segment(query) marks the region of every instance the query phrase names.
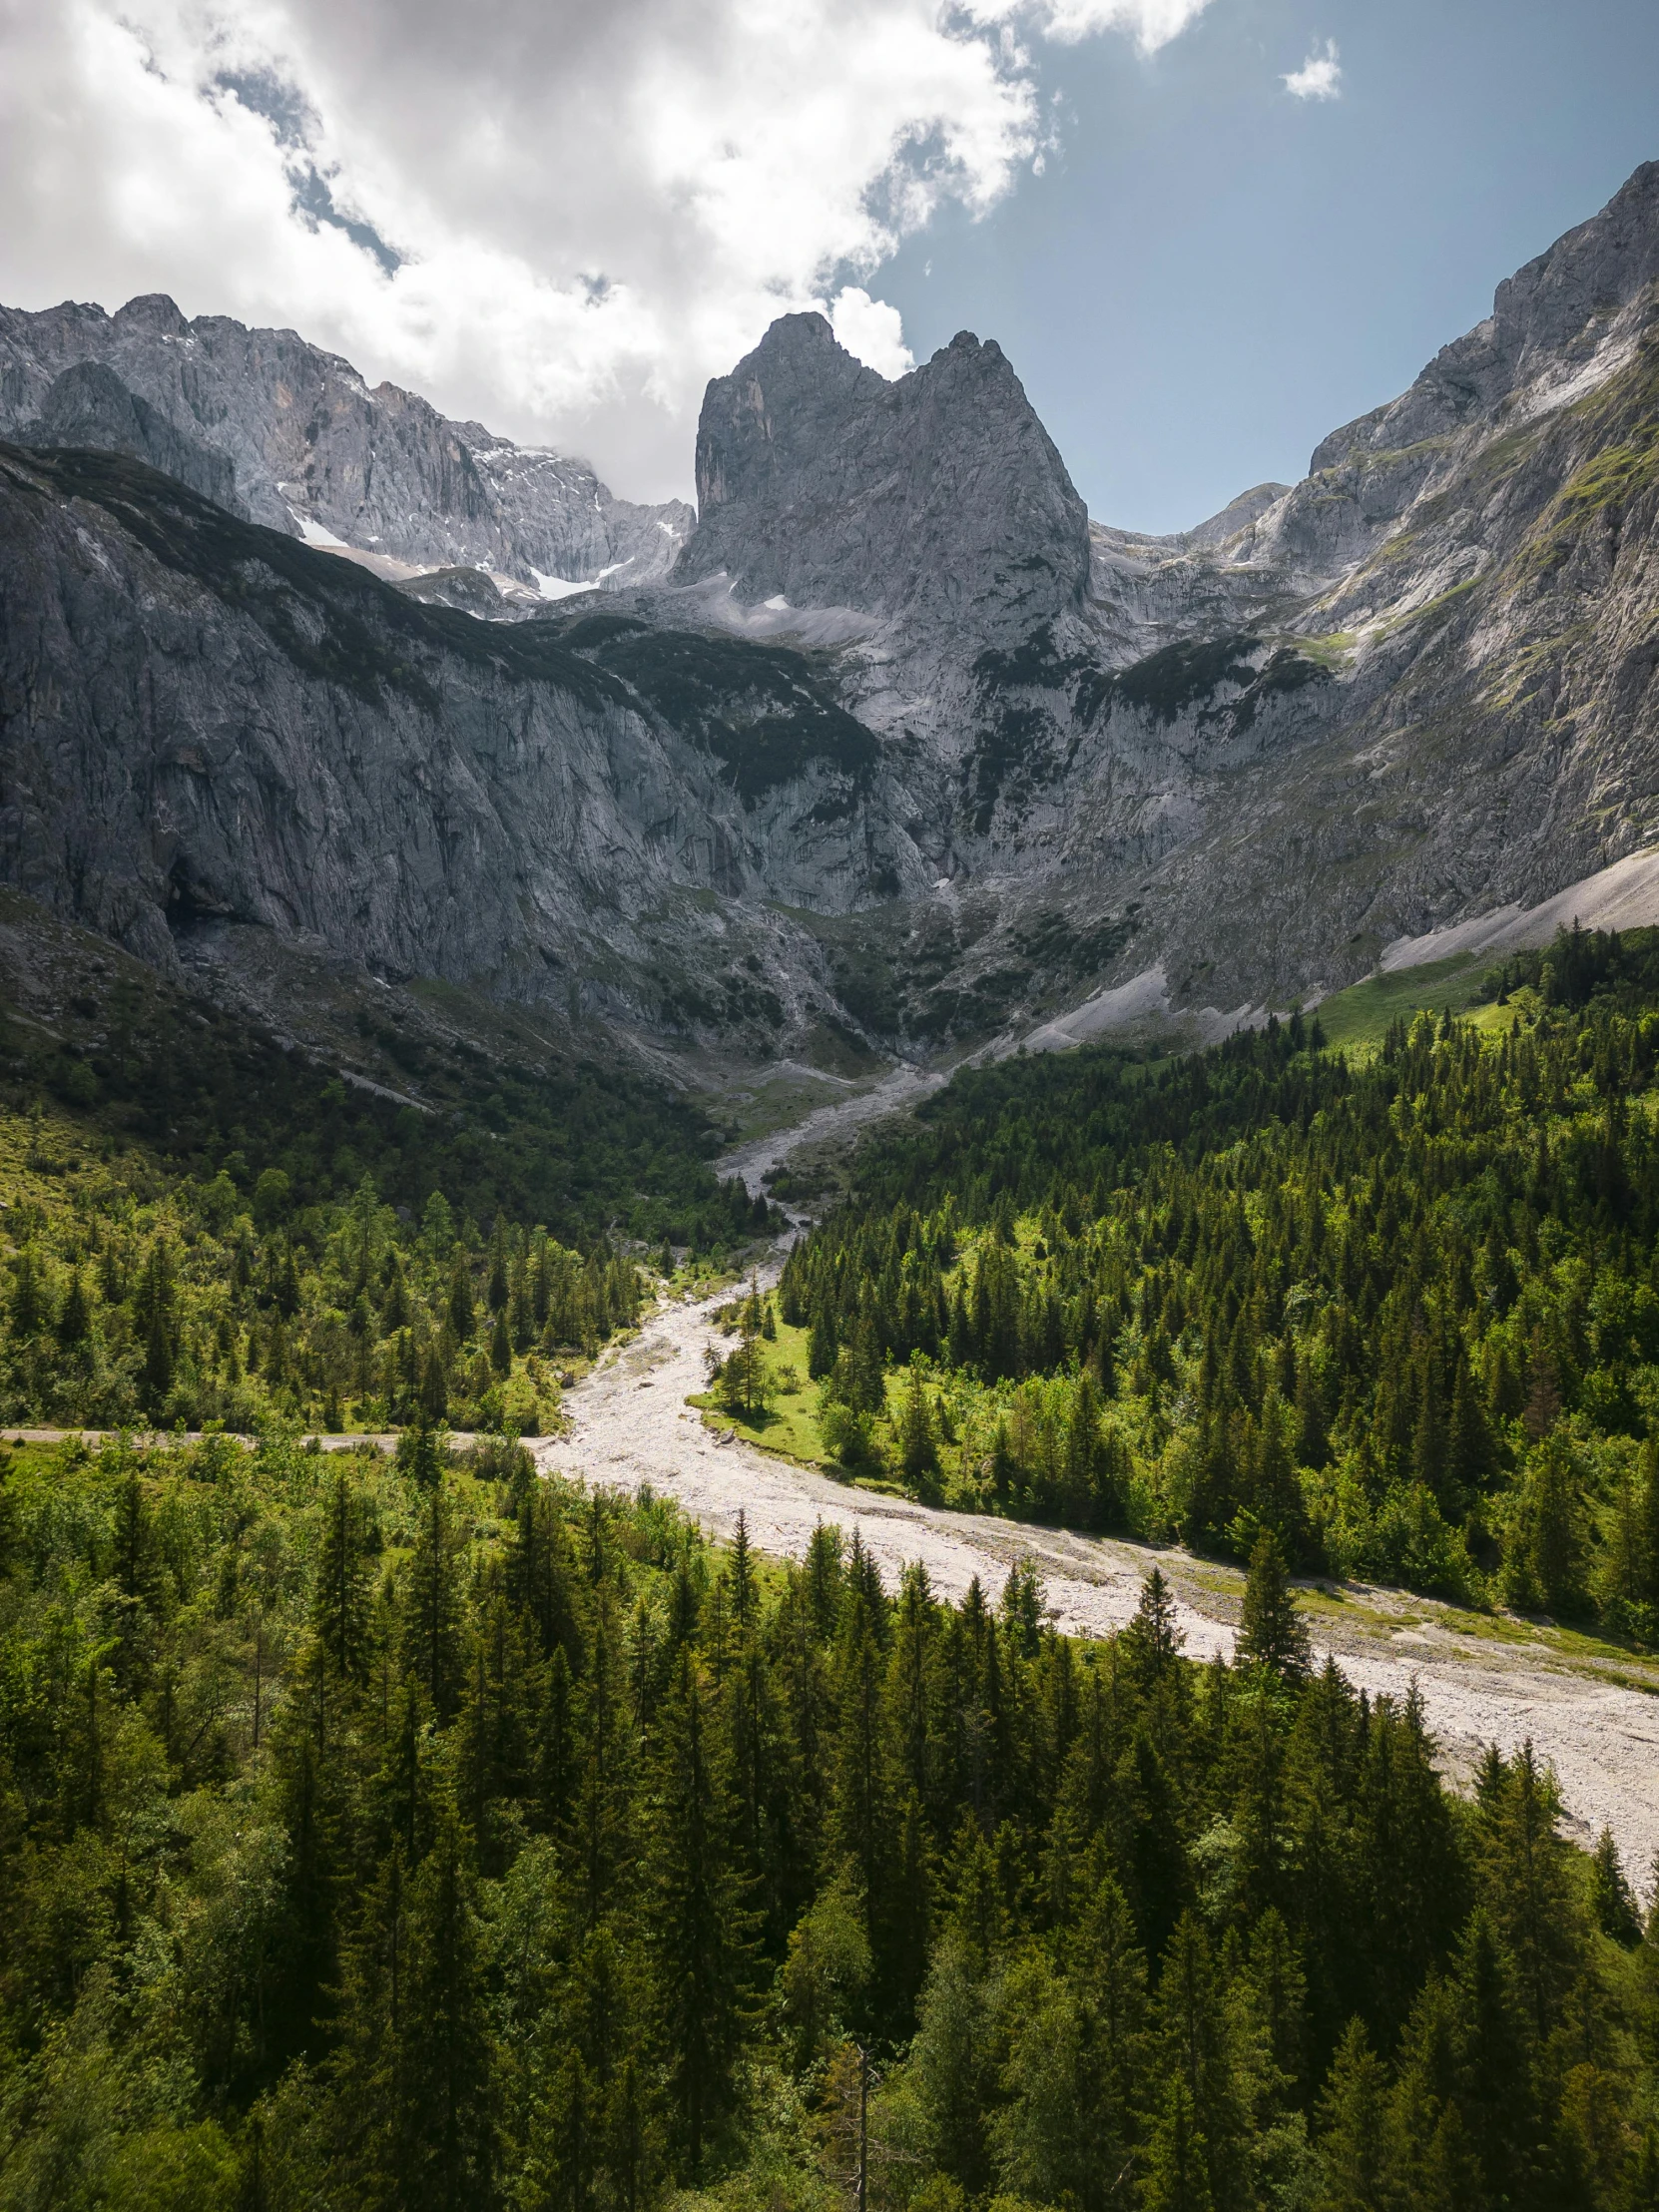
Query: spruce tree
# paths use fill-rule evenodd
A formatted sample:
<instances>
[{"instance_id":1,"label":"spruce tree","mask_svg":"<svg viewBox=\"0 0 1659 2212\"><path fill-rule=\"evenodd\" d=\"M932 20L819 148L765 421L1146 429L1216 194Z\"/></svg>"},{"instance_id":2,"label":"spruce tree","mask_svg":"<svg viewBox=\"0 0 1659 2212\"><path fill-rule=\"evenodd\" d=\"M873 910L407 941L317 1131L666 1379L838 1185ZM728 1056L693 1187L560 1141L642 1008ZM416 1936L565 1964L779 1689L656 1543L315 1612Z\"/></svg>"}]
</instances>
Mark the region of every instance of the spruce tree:
<instances>
[{"instance_id":1,"label":"spruce tree","mask_svg":"<svg viewBox=\"0 0 1659 2212\"><path fill-rule=\"evenodd\" d=\"M1320 2180L1314 2212L1402 2212L1395 2184L1387 2115L1387 2073L1369 2041L1363 2021L1357 2017L1349 2021L1320 2100Z\"/></svg>"},{"instance_id":2,"label":"spruce tree","mask_svg":"<svg viewBox=\"0 0 1659 2212\"><path fill-rule=\"evenodd\" d=\"M366 1679L369 1656L369 1599L365 1509L361 1492L350 1482L344 1465L337 1462L324 1499L311 1594L311 1627L331 1667L342 1680L358 1685Z\"/></svg>"},{"instance_id":3,"label":"spruce tree","mask_svg":"<svg viewBox=\"0 0 1659 2212\"><path fill-rule=\"evenodd\" d=\"M1589 1898L1592 1917L1603 1934L1626 1949L1631 1948L1642 1938L1642 1925L1633 1892L1626 1877L1612 1831L1604 1825L1591 1865Z\"/></svg>"},{"instance_id":4,"label":"spruce tree","mask_svg":"<svg viewBox=\"0 0 1659 2212\"><path fill-rule=\"evenodd\" d=\"M1121 1636L1125 1660L1138 1683L1149 1692L1174 1672L1185 1637L1178 1625L1177 1603L1160 1568L1155 1564L1144 1580L1136 1613Z\"/></svg>"},{"instance_id":5,"label":"spruce tree","mask_svg":"<svg viewBox=\"0 0 1659 2212\"><path fill-rule=\"evenodd\" d=\"M742 1888L733 1848L728 1750L695 1660L685 1656L664 1712L652 1789L647 1879L651 1904L648 1925L656 1962L657 2008L675 2130L690 2176L699 2176L734 2095L736 2066L753 1980L753 1922Z\"/></svg>"},{"instance_id":6,"label":"spruce tree","mask_svg":"<svg viewBox=\"0 0 1659 2212\"><path fill-rule=\"evenodd\" d=\"M423 1491L401 1605L399 1652L403 1668L421 1687L440 1721L450 1720L459 1701L462 1669L460 1542L446 1488L440 1480Z\"/></svg>"},{"instance_id":7,"label":"spruce tree","mask_svg":"<svg viewBox=\"0 0 1659 2212\"><path fill-rule=\"evenodd\" d=\"M1168 2079L1146 2154L1141 2191L1142 2212L1215 2212L1217 2201L1211 2182L1211 2148L1198 2123L1195 2102L1188 2081L1178 2072Z\"/></svg>"},{"instance_id":8,"label":"spruce tree","mask_svg":"<svg viewBox=\"0 0 1659 2212\"><path fill-rule=\"evenodd\" d=\"M937 1502L939 1455L931 1409L919 1368L911 1366L898 1425L899 1467L904 1480L926 1502Z\"/></svg>"},{"instance_id":9,"label":"spruce tree","mask_svg":"<svg viewBox=\"0 0 1659 2212\"><path fill-rule=\"evenodd\" d=\"M1266 1670L1290 1685L1306 1680L1311 1669L1311 1649L1306 1627L1297 1611L1279 1538L1272 1529L1265 1529L1257 1539L1250 1559L1237 1644L1238 1663Z\"/></svg>"}]
</instances>

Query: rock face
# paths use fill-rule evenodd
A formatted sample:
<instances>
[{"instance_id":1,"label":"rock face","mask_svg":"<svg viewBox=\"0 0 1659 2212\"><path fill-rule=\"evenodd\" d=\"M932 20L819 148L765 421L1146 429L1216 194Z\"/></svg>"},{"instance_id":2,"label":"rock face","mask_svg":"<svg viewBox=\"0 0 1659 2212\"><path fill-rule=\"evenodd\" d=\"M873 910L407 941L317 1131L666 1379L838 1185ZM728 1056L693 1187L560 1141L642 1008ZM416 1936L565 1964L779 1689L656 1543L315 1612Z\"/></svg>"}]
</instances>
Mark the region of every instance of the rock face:
<instances>
[{"instance_id":1,"label":"rock face","mask_svg":"<svg viewBox=\"0 0 1659 2212\"><path fill-rule=\"evenodd\" d=\"M814 663L798 652L587 611L507 625L420 603L361 569L235 518L154 471L115 455L0 449L0 878L166 968L187 957L195 932L235 923L333 948L378 974L432 976L567 1015L597 1009L671 1033L752 1033L757 1043L835 1011L820 943L767 901L797 906L839 882L855 898L890 808L871 736L836 703Z\"/></svg>"},{"instance_id":2,"label":"rock face","mask_svg":"<svg viewBox=\"0 0 1659 2212\"><path fill-rule=\"evenodd\" d=\"M371 391L349 363L284 330L250 329L228 317L185 318L171 298L150 294L116 311L70 303L35 314L0 307L0 437L36 443L35 426L65 370L90 365L107 371L191 450L204 450L232 465L231 505L257 522L321 543L333 540L410 571L481 564L534 589L538 581L643 583L667 573L694 518L682 501L655 508L614 499L584 462L511 444L474 423L450 423L423 399L384 382ZM177 475L152 442L114 445ZM206 492L200 464L180 479ZM108 436L87 441L112 449Z\"/></svg>"},{"instance_id":3,"label":"rock face","mask_svg":"<svg viewBox=\"0 0 1659 2212\"><path fill-rule=\"evenodd\" d=\"M1000 347L963 332L916 370L891 384L841 349L822 314L781 317L731 375L710 383L697 439L698 528L675 568L676 581L690 582L724 571L746 603L781 595L796 607L840 605L899 620L908 628L1002 637L1080 607L1090 570L1087 510Z\"/></svg>"},{"instance_id":4,"label":"rock face","mask_svg":"<svg viewBox=\"0 0 1659 2212\"><path fill-rule=\"evenodd\" d=\"M179 318L166 302L0 319L0 404L17 424L85 424L85 437L184 472L231 452L255 528L135 462L69 450L9 453L0 466L0 877L166 963L216 927L301 936L384 973L420 974L681 1039L798 1051L827 1024L904 1052L1029 1028L1106 985L1195 1009L1284 1004L1366 973L1384 944L1512 900L1527 906L1659 835L1659 169L1646 168L1597 216L1499 288L1491 318L1441 353L1403 397L1323 441L1302 484L1258 486L1195 530L1159 539L1092 525L1000 349L964 336L893 384L847 356L820 316L787 316L706 400L697 448L701 518L668 570L673 518L651 514L639 585L556 612L531 600L543 554L563 572L612 568L627 531L579 466L505 446L280 334ZM356 543L420 545L429 575L404 592L294 542L295 514Z\"/></svg>"},{"instance_id":5,"label":"rock face","mask_svg":"<svg viewBox=\"0 0 1659 2212\"><path fill-rule=\"evenodd\" d=\"M140 460L239 515L247 512L236 494L236 469L231 459L180 433L146 401L130 392L110 367L84 360L63 371L47 389L38 418L21 426L19 441L36 447L99 450L124 454Z\"/></svg>"}]
</instances>

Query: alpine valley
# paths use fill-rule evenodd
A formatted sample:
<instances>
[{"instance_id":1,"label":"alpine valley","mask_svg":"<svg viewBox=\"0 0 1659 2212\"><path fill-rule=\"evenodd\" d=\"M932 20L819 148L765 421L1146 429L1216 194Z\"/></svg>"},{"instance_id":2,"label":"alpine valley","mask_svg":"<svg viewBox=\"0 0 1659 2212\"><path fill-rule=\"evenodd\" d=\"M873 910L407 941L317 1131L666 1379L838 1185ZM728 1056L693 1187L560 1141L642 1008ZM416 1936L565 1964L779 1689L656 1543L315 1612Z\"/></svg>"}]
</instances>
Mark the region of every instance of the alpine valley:
<instances>
[{"instance_id":1,"label":"alpine valley","mask_svg":"<svg viewBox=\"0 0 1659 2212\"><path fill-rule=\"evenodd\" d=\"M792 313L705 396L691 508L616 499L585 464L452 421L288 333L182 315L167 298L0 314L0 2212L1659 2212L1659 164L1517 276L1400 398L1326 438L1301 484L1256 486L1196 529L1158 540L1093 523L1000 346L965 334L892 383Z\"/></svg>"}]
</instances>

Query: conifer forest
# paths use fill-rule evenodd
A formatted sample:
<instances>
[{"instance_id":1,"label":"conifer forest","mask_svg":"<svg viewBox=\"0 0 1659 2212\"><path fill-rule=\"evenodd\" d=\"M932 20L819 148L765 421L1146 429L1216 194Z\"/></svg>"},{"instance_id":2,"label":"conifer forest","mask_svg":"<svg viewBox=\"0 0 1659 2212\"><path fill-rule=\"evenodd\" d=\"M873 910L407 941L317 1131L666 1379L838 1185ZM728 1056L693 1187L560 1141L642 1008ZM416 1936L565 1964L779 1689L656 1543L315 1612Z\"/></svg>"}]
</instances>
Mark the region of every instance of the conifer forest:
<instances>
[{"instance_id":1,"label":"conifer forest","mask_svg":"<svg viewBox=\"0 0 1659 2212\"><path fill-rule=\"evenodd\" d=\"M1413 1695L1366 1697L1313 1652L1296 1576L1404 1583L1481 1614L1584 1622L1636 1654L1659 1642L1658 944L1636 935L1562 937L1493 971L1471 1009L1396 1020L1374 1048L1338 1049L1300 1015L1181 1059L1106 1047L967 1069L908 1121L864 1141L844 1194L790 1251L775 1292L755 1277L779 1218L688 1153L667 1185L607 1154L560 1211L397 1147L214 1137L172 1155L89 1100L8 1113L2 1376L16 1442L0 1444L0 2205L41 2212L1659 2212L1659 1926L1647 1869L1569 1841L1553 1774L1528 1746L1452 1774ZM793 1349L825 1461L849 1483L1145 1543L1139 1611L1114 1637L1060 1635L1029 1565L951 1602L823 1523L802 1559L709 1540L669 1497L542 1471L522 1438L559 1436L569 1380L692 1264L693 1237L734 1295L717 1399L763 1427ZM1193 1659L1155 1547L1176 1544L1247 1570L1233 1658Z\"/></svg>"}]
</instances>

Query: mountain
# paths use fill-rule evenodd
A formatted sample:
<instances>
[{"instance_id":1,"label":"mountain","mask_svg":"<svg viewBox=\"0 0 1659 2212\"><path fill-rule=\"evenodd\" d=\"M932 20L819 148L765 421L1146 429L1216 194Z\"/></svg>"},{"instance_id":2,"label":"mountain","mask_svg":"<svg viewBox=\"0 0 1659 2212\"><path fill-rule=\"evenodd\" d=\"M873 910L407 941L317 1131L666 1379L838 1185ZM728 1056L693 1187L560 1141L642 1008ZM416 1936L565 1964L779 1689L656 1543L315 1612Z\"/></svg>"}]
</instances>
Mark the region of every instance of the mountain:
<instances>
[{"instance_id":1,"label":"mountain","mask_svg":"<svg viewBox=\"0 0 1659 2212\"><path fill-rule=\"evenodd\" d=\"M835 883L856 884L880 835L876 741L837 702L814 660L795 649L589 611L509 625L418 602L368 573L238 518L142 464L99 452L0 450L0 878L168 970L236 967L248 935L343 955L371 977L430 977L575 1019L596 1010L674 1035L701 1030L765 1047L835 1010L817 938L783 906L833 905Z\"/></svg>"},{"instance_id":2,"label":"mountain","mask_svg":"<svg viewBox=\"0 0 1659 2212\"><path fill-rule=\"evenodd\" d=\"M676 563L676 582L724 574L745 604L780 596L796 606L837 604L894 619L923 634L940 628L977 639L1012 634L1081 606L1090 568L1087 510L999 346L963 332L911 374L890 383L840 348L822 314L781 317L731 375L709 385L697 438L698 528Z\"/></svg>"},{"instance_id":3,"label":"mountain","mask_svg":"<svg viewBox=\"0 0 1659 2212\"><path fill-rule=\"evenodd\" d=\"M421 977L615 1026L652 1050L818 1055L1017 1037L1078 1007L1184 1010L1210 1028L1357 978L1391 944L1507 903L1527 907L1659 835L1655 528L1659 507L1659 167L1646 167L1596 216L1499 288L1491 317L1432 361L1406 394L1325 438L1301 484L1257 486L1193 531L1155 539L1091 521L1002 350L966 334L893 383L854 361L819 315L786 316L707 396L697 436L698 526L605 499L577 465L507 447L301 343L149 302L0 319L0 402L33 443L0 466L0 875L161 963L270 989L269 946L302 942L385 977ZM608 573L604 604L542 605L540 578L610 570L627 542L644 580ZM376 552L403 590L296 542L301 523Z\"/></svg>"},{"instance_id":4,"label":"mountain","mask_svg":"<svg viewBox=\"0 0 1659 2212\"><path fill-rule=\"evenodd\" d=\"M149 294L115 312L70 302L35 314L0 307L0 438L63 445L53 419L60 379L99 368L189 448L230 462L235 478L223 501L249 518L321 546L368 556L387 576L460 565L481 566L557 598L561 583L646 582L667 572L695 518L683 501L652 508L615 499L584 462L511 443L477 424L449 422L424 400L385 382L371 389L350 364L285 330L250 329L226 316L185 317L169 297ZM142 458L217 498L194 461L186 472L109 416L86 424L85 444Z\"/></svg>"}]
</instances>

